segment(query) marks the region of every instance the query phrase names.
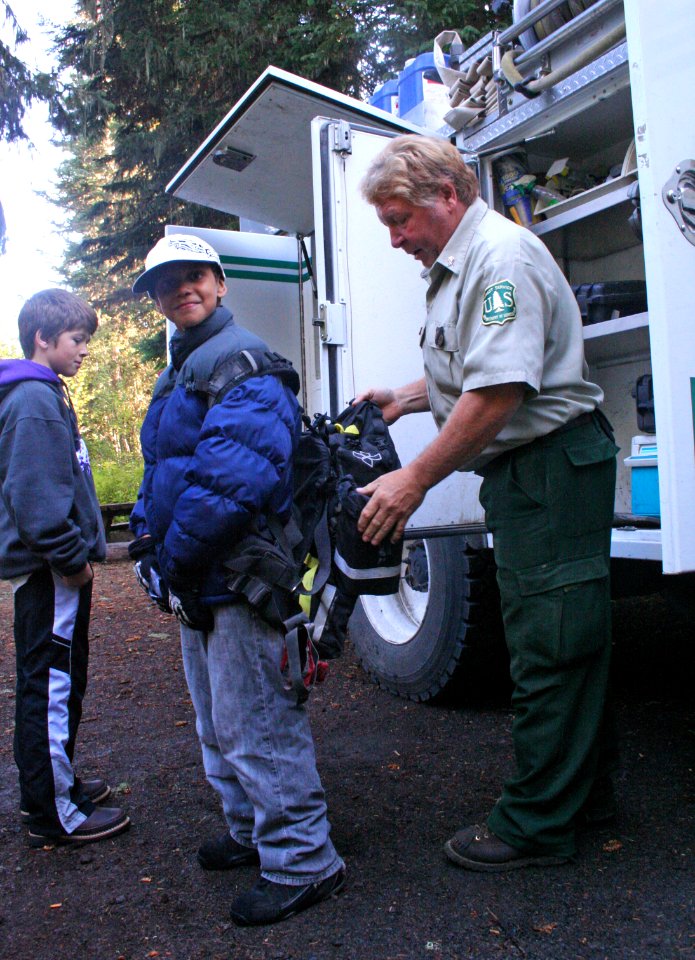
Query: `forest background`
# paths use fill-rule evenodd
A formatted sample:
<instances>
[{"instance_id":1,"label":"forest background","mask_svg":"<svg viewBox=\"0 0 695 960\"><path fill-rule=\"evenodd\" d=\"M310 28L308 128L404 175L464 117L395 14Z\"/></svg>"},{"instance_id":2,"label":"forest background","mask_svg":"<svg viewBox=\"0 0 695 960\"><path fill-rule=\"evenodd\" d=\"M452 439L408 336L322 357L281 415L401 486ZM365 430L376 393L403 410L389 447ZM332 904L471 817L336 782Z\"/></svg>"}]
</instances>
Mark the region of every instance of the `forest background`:
<instances>
[{"instance_id":1,"label":"forest background","mask_svg":"<svg viewBox=\"0 0 695 960\"><path fill-rule=\"evenodd\" d=\"M162 316L130 291L150 246L161 236L166 223L238 230L237 218L180 202L165 193L165 186L187 158L269 63L348 95L366 100L379 84L398 74L407 59L432 48L433 39L442 29L457 29L466 46L491 27L492 21L484 0L408 0L376 4L352 0L76 0L71 22L55 30L55 69L49 73L32 71L21 59L27 33L7 0L0 0L0 14L12 27L14 43L0 42L0 139L11 142L27 137L22 123L27 107L36 100L46 102L54 136L68 156L59 169L53 201L64 211L65 257L61 270L65 287L89 300L99 311L100 327L90 347L90 358L70 388L93 463L101 502L134 500L141 472L139 430L157 374L165 364L166 345ZM0 206L0 256L5 228ZM11 185L0 183L0 201Z\"/></svg>"}]
</instances>

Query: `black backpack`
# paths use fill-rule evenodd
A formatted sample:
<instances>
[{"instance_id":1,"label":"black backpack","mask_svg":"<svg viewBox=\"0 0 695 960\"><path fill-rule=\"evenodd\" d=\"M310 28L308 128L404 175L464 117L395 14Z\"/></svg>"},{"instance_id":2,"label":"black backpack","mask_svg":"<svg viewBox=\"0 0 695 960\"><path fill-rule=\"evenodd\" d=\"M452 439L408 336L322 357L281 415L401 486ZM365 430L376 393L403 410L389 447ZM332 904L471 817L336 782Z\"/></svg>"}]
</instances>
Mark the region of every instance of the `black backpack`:
<instances>
[{"instance_id":1,"label":"black backpack","mask_svg":"<svg viewBox=\"0 0 695 960\"><path fill-rule=\"evenodd\" d=\"M224 564L230 570L229 590L244 597L268 621L286 633L290 678L300 700L307 696L303 675L313 652L326 660L341 654L348 622L357 598L363 594L392 594L399 590L402 543L384 542L377 547L363 541L356 524L367 498L356 490L401 465L380 408L369 400L348 406L336 419L320 413L311 420L305 416L293 459L294 485L292 516L285 525L275 515L260 516ZM210 406L221 401L227 393L251 377L272 374L279 377L297 395L300 378L289 361L270 350L242 350L221 364L207 383L193 383L190 387L208 394Z\"/></svg>"}]
</instances>

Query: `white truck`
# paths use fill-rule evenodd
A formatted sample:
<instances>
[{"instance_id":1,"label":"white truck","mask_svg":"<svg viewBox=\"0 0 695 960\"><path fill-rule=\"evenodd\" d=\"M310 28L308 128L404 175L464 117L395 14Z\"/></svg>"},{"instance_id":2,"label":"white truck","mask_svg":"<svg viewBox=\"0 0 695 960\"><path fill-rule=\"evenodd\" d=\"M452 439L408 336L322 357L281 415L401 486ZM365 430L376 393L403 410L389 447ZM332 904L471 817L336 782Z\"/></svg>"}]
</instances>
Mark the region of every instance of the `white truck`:
<instances>
[{"instance_id":1,"label":"white truck","mask_svg":"<svg viewBox=\"0 0 695 960\"><path fill-rule=\"evenodd\" d=\"M612 549L616 588L639 590L665 573L687 601L695 594L695 111L689 91L695 89L695 59L692 55L692 0L542 0L516 0L514 27L486 36L462 55L458 70L463 78L481 68L489 92L486 109L461 111L453 128L442 120L434 131L269 66L178 172L166 189L178 198L239 215L243 232L201 231L222 255L230 281L229 303L239 322L258 331L300 370L306 412L338 413L359 390L371 385L399 385L422 376L419 333L423 321L425 288L417 262L390 247L388 232L360 196L359 181L386 138L406 131L449 136L478 171L483 198L503 212L495 165L502 157L522 154L530 170L547 171L555 163L589 179L592 186L549 207L528 228L542 236L587 307L585 345L591 376L605 391L604 411L615 426L620 452ZM490 540L477 498L479 482L473 474L457 473L432 490L409 523L400 592L392 597L362 597L351 622L351 639L365 668L385 689L424 701L460 682L474 690L482 671L504 661ZM409 461L435 434L430 414L417 414L391 429L402 460ZM648 306L615 293L638 290L644 282Z\"/></svg>"}]
</instances>

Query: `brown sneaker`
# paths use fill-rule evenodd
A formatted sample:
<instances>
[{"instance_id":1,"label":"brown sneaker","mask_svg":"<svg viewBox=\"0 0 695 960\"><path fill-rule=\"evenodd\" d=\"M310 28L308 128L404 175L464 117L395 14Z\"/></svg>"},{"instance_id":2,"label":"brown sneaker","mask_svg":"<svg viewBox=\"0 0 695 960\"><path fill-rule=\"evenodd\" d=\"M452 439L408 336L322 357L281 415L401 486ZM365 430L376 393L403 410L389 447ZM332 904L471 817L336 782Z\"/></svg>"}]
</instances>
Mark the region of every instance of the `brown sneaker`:
<instances>
[{"instance_id":1,"label":"brown sneaker","mask_svg":"<svg viewBox=\"0 0 695 960\"><path fill-rule=\"evenodd\" d=\"M557 855L535 855L527 854L508 844L489 831L486 826L473 825L457 832L444 846L445 854L453 863L470 870L482 872L497 872L534 866L548 866L566 863L572 857Z\"/></svg>"},{"instance_id":2,"label":"brown sneaker","mask_svg":"<svg viewBox=\"0 0 695 960\"><path fill-rule=\"evenodd\" d=\"M81 780L81 785L84 795L93 803L100 803L107 799L110 795L111 789L108 783L104 780L100 778ZM25 824L29 823L32 814L27 809L20 809L19 813L21 822Z\"/></svg>"},{"instance_id":3,"label":"brown sneaker","mask_svg":"<svg viewBox=\"0 0 695 960\"><path fill-rule=\"evenodd\" d=\"M129 817L119 808L99 807L78 827L72 833L55 836L43 835L29 828L29 846L34 847L41 847L47 845L58 845L93 842L113 836L127 829L130 824Z\"/></svg>"}]
</instances>

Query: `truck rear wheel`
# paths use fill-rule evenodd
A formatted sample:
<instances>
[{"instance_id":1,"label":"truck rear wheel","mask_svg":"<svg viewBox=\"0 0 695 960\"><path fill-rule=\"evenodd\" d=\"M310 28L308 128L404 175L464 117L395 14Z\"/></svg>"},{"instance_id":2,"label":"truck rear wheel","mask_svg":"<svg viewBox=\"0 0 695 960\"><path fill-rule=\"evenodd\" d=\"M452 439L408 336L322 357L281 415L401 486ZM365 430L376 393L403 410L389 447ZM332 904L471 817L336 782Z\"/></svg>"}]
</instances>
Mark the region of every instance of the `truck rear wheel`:
<instances>
[{"instance_id":1,"label":"truck rear wheel","mask_svg":"<svg viewBox=\"0 0 695 960\"><path fill-rule=\"evenodd\" d=\"M404 571L398 593L386 597L368 596L360 597L350 622L350 636L361 663L373 679L390 692L418 701L427 701L444 694L471 699L487 697L493 690L508 689L508 659L504 640L492 552L483 546L482 537L452 536L405 542L404 551Z\"/></svg>"}]
</instances>

